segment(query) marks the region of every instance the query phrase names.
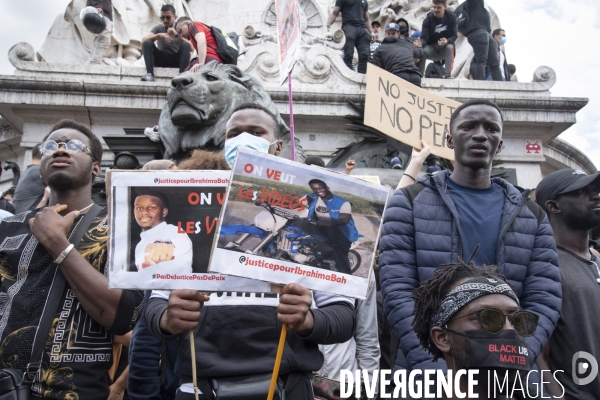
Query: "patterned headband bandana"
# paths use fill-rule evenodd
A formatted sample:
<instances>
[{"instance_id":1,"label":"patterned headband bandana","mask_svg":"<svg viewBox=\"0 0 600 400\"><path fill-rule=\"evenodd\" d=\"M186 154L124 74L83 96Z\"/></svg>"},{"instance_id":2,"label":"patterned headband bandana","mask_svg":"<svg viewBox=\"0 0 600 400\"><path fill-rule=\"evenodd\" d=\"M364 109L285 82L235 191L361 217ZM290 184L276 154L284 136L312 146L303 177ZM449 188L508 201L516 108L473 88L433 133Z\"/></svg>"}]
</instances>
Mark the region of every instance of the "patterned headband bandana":
<instances>
[{"instance_id":1,"label":"patterned headband bandana","mask_svg":"<svg viewBox=\"0 0 600 400\"><path fill-rule=\"evenodd\" d=\"M480 297L492 294L502 294L514 299L519 305L519 300L514 292L506 282L484 277L479 277L468 280L450 291L442 301L438 312L432 317L431 321L430 328L435 326L444 327L460 309L469 303Z\"/></svg>"}]
</instances>

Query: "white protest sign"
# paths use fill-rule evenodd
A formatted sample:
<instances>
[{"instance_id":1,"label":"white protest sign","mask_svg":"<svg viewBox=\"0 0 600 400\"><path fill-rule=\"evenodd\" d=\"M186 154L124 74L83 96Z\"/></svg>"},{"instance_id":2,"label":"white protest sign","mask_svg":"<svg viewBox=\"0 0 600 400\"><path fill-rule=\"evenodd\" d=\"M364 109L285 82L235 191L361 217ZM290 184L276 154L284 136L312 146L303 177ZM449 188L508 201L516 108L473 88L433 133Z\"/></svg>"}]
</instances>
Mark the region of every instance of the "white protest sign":
<instances>
[{"instance_id":1,"label":"white protest sign","mask_svg":"<svg viewBox=\"0 0 600 400\"><path fill-rule=\"evenodd\" d=\"M275 0L278 38L279 52L280 76L280 84L284 83L296 62L301 44L301 29L300 8L297 0Z\"/></svg>"},{"instance_id":2,"label":"white protest sign","mask_svg":"<svg viewBox=\"0 0 600 400\"><path fill-rule=\"evenodd\" d=\"M131 289L193 289L205 291L233 291L270 292L270 285L263 282L211 273L207 273L208 261L230 177L230 171L108 171L107 178L110 235L109 240L109 287Z\"/></svg>"},{"instance_id":3,"label":"white protest sign","mask_svg":"<svg viewBox=\"0 0 600 400\"><path fill-rule=\"evenodd\" d=\"M279 284L298 283L309 289L365 299L381 225L381 218L384 212L389 192L387 188L328 170L305 165L274 156L239 147L208 271L262 280Z\"/></svg>"},{"instance_id":4,"label":"white protest sign","mask_svg":"<svg viewBox=\"0 0 600 400\"><path fill-rule=\"evenodd\" d=\"M453 112L461 103L446 98L432 93L418 87L370 63L367 70L367 80L364 123L399 141L419 149L421 148L421 140L427 142L433 154L450 160L454 160L454 151L447 147L446 137L450 132L450 119Z\"/></svg>"}]
</instances>

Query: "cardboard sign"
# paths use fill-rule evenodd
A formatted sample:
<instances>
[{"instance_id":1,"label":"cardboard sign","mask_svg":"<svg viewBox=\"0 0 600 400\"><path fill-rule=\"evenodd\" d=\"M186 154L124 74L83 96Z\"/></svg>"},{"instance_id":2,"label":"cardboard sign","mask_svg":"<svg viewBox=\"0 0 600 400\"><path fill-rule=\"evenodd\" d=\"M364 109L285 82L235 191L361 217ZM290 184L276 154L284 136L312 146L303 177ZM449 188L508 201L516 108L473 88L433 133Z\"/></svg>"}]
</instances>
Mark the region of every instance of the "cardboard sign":
<instances>
[{"instance_id":1,"label":"cardboard sign","mask_svg":"<svg viewBox=\"0 0 600 400\"><path fill-rule=\"evenodd\" d=\"M110 233L109 246L109 287L133 289L194 289L206 291L216 290L239 291L243 288L253 292L270 292L270 285L263 282L226 276L207 272L209 258L222 206L225 200L226 190L230 177L230 171L108 171L107 182Z\"/></svg>"},{"instance_id":2,"label":"cardboard sign","mask_svg":"<svg viewBox=\"0 0 600 400\"><path fill-rule=\"evenodd\" d=\"M239 148L210 264L209 271L283 284L298 283L310 289L364 299L366 296L383 215L389 192L387 188L324 169L316 168L252 150Z\"/></svg>"},{"instance_id":3,"label":"cardboard sign","mask_svg":"<svg viewBox=\"0 0 600 400\"><path fill-rule=\"evenodd\" d=\"M300 8L297 0L275 0L278 38L280 71L280 84L283 84L292 70L294 65L297 60L298 53L301 45L301 29Z\"/></svg>"},{"instance_id":4,"label":"cardboard sign","mask_svg":"<svg viewBox=\"0 0 600 400\"><path fill-rule=\"evenodd\" d=\"M439 157L454 160L454 150L447 148L446 137L450 132L450 118L455 109L459 107L461 103L434 94L418 87L374 65L369 63L367 71L367 80L364 123L399 141L420 149L422 139L429 145L431 152Z\"/></svg>"}]
</instances>

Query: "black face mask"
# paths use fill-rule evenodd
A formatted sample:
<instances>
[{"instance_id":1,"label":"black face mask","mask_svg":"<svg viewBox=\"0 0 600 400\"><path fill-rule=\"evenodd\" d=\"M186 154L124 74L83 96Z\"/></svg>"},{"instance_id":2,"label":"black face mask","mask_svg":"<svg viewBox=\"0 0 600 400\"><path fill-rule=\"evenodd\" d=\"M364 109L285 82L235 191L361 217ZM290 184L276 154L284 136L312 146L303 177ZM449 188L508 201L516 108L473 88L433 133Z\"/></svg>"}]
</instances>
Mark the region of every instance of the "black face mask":
<instances>
[{"instance_id":1,"label":"black face mask","mask_svg":"<svg viewBox=\"0 0 600 400\"><path fill-rule=\"evenodd\" d=\"M402 35L406 35L408 32L408 27L401 25L399 27L399 33Z\"/></svg>"},{"instance_id":2,"label":"black face mask","mask_svg":"<svg viewBox=\"0 0 600 400\"><path fill-rule=\"evenodd\" d=\"M479 370L476 392L485 395L495 382L494 377L501 382L507 377L509 385L505 386L505 391L513 387L513 382L518 379L525 385L526 380L525 375L530 371L531 363L529 355L530 351L522 336L513 330L504 330L498 334L491 334L482 330L474 330L461 333L446 329L450 332L465 337L466 360L451 353L453 357L463 364L461 368L472 370ZM493 394L502 395L499 387ZM517 387L521 386L517 382Z\"/></svg>"},{"instance_id":3,"label":"black face mask","mask_svg":"<svg viewBox=\"0 0 600 400\"><path fill-rule=\"evenodd\" d=\"M513 330L504 330L498 334L491 334L482 330L477 330L467 331L463 333L456 332L448 329L451 332L459 335L465 337L466 360L464 360L464 367L468 369L486 368L499 369L513 369L527 371L531 369L530 351L522 336Z\"/></svg>"}]
</instances>

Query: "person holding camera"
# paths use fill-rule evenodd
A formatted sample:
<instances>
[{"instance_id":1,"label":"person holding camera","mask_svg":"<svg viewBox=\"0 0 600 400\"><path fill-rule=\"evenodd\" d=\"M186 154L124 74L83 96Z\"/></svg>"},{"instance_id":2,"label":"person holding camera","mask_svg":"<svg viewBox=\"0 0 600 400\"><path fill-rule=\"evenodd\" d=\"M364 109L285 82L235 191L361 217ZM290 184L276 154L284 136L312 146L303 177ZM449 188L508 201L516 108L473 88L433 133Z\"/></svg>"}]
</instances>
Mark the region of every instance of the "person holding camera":
<instances>
[{"instance_id":1,"label":"person holding camera","mask_svg":"<svg viewBox=\"0 0 600 400\"><path fill-rule=\"evenodd\" d=\"M113 16L112 9L112 0L87 0L86 7L88 6L95 7L103 16L107 25L100 33L95 35L90 59L88 63L91 64L102 64L104 56L111 43L112 25L112 20Z\"/></svg>"}]
</instances>

